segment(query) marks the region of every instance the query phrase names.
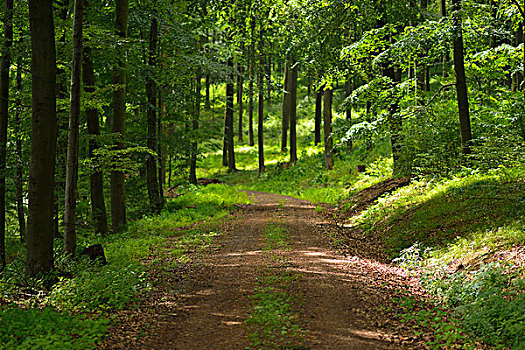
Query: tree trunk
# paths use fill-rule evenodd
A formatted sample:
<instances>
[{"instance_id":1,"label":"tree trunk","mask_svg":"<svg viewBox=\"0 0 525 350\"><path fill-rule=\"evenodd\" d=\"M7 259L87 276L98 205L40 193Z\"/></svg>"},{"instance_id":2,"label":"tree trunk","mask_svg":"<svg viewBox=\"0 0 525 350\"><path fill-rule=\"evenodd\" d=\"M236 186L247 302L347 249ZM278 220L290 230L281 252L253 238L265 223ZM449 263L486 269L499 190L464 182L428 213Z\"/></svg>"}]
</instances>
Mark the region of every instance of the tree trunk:
<instances>
[{"instance_id":1,"label":"tree trunk","mask_svg":"<svg viewBox=\"0 0 525 350\"><path fill-rule=\"evenodd\" d=\"M202 71L200 67L197 66L195 76L195 99L194 114L192 122L193 137L193 141L191 147L190 171L189 178L189 183L197 185L196 167L197 159L198 147L197 136L197 132L199 128L199 124L201 104L201 91ZM202 51L203 46L204 42L204 37L201 37L199 47L199 51Z\"/></svg>"},{"instance_id":2,"label":"tree trunk","mask_svg":"<svg viewBox=\"0 0 525 350\"><path fill-rule=\"evenodd\" d=\"M231 70L230 80L227 82L226 89L226 97L225 120L225 133L224 137L226 146L227 154L227 161L228 171L235 171L236 169L235 165L234 142L234 124L233 120L234 110L234 87L233 80L234 82L233 67L233 60L230 58L228 61L228 66Z\"/></svg>"},{"instance_id":3,"label":"tree trunk","mask_svg":"<svg viewBox=\"0 0 525 350\"><path fill-rule=\"evenodd\" d=\"M322 142L321 141L321 135L322 113L322 107L323 93L321 90L317 91L316 92L316 96L315 115L315 119L314 140L314 144L317 145Z\"/></svg>"},{"instance_id":4,"label":"tree trunk","mask_svg":"<svg viewBox=\"0 0 525 350\"><path fill-rule=\"evenodd\" d=\"M16 192L17 214L19 226L19 231L21 243L25 242L26 225L24 209L23 174L22 134L21 127L21 117L22 101L21 94L17 94L15 101L15 109L14 132L16 139ZM18 57L16 79L16 91L22 91L22 54L19 53ZM19 43L22 44L22 39L23 35L21 33Z\"/></svg>"},{"instance_id":5,"label":"tree trunk","mask_svg":"<svg viewBox=\"0 0 525 350\"><path fill-rule=\"evenodd\" d=\"M442 65L442 75L444 78L448 77L448 72L447 67L448 69L448 63L450 59L449 55L449 51L448 46L443 56ZM446 17L447 15L446 0L440 0L440 13L442 17Z\"/></svg>"},{"instance_id":6,"label":"tree trunk","mask_svg":"<svg viewBox=\"0 0 525 350\"><path fill-rule=\"evenodd\" d=\"M237 87L238 91L237 95L239 112L238 117L238 141L239 143L243 142L243 115L244 111L243 98L243 91L244 79L243 75L244 73L244 69L243 64L239 65L239 70L238 85Z\"/></svg>"},{"instance_id":7,"label":"tree trunk","mask_svg":"<svg viewBox=\"0 0 525 350\"><path fill-rule=\"evenodd\" d=\"M97 167L90 176L90 191L92 214L95 232L104 235L107 233L108 229L106 209L103 186L103 173L101 167ZM99 116L97 108L86 108L87 131L90 136L89 143L89 157L96 162L96 151L99 147L99 143L96 139L100 134ZM82 68L84 89L87 94L92 94L95 90L95 78L92 58L91 57L91 48L85 45L84 50L83 70Z\"/></svg>"},{"instance_id":8,"label":"tree trunk","mask_svg":"<svg viewBox=\"0 0 525 350\"><path fill-rule=\"evenodd\" d=\"M352 79L348 78L345 85L345 95L347 99L352 93ZM352 122L352 109L351 105L346 111L346 119L349 125L351 126ZM347 154L349 154L353 146L352 140L350 138L347 142Z\"/></svg>"},{"instance_id":9,"label":"tree trunk","mask_svg":"<svg viewBox=\"0 0 525 350\"><path fill-rule=\"evenodd\" d=\"M324 91L323 104L323 120L324 142L324 149L325 169L329 170L333 169L334 163L332 151L333 145L333 141L331 137L332 127L331 128L332 118L332 88L328 88Z\"/></svg>"},{"instance_id":10,"label":"tree trunk","mask_svg":"<svg viewBox=\"0 0 525 350\"><path fill-rule=\"evenodd\" d=\"M65 185L67 158L68 130L69 120L69 115L67 110L61 106L65 106L65 101L68 97L68 78L65 66L69 64L68 52L66 52L66 33L68 30L65 26L59 38L59 45L56 46L57 54L57 62L60 62L57 66L57 98L63 102L57 111L57 143L55 171L54 214L54 233L55 237L60 238L59 228L60 210L60 205L64 203L62 198L65 198ZM65 25L68 16L70 0L55 0L55 6L56 14Z\"/></svg>"},{"instance_id":11,"label":"tree trunk","mask_svg":"<svg viewBox=\"0 0 525 350\"><path fill-rule=\"evenodd\" d=\"M298 68L296 64L293 59L290 63L293 64L293 68L288 69L289 75L289 85L290 89L289 94L289 108L290 130L290 162L293 166L297 160L297 138L296 134L297 114L297 90Z\"/></svg>"},{"instance_id":12,"label":"tree trunk","mask_svg":"<svg viewBox=\"0 0 525 350\"><path fill-rule=\"evenodd\" d=\"M454 58L454 65L456 76L456 86L459 117L462 150L463 154L470 154L470 142L472 138L470 120L468 94L465 73L462 31L462 26L459 12L460 8L460 0L452 0L454 14L453 15L453 26L456 32L453 40Z\"/></svg>"},{"instance_id":13,"label":"tree trunk","mask_svg":"<svg viewBox=\"0 0 525 350\"><path fill-rule=\"evenodd\" d=\"M254 134L253 125L254 103L253 79L254 79L253 73L253 69L251 68L250 67L249 88L249 99L248 97L249 103L248 111L249 117L249 126L248 124L249 130L248 129L249 133L249 146L254 146Z\"/></svg>"},{"instance_id":14,"label":"tree trunk","mask_svg":"<svg viewBox=\"0 0 525 350\"><path fill-rule=\"evenodd\" d=\"M393 164L393 176L398 176L403 175L403 171L401 161L400 163L402 149L401 144L402 119L398 113L399 109L398 101L396 100L389 105L388 112L387 120L390 131L390 136L392 152ZM384 76L389 77L393 83L397 84L400 80L400 76L397 75L395 70L392 66L384 69Z\"/></svg>"},{"instance_id":15,"label":"tree trunk","mask_svg":"<svg viewBox=\"0 0 525 350\"><path fill-rule=\"evenodd\" d=\"M77 238L75 222L76 218L76 206L77 192L78 170L79 136L79 125L81 109L81 90L82 50L84 0L74 0L73 44L73 57L71 71L70 106L70 113L68 135L67 162L64 213L64 248L65 252L73 256L75 255Z\"/></svg>"},{"instance_id":16,"label":"tree trunk","mask_svg":"<svg viewBox=\"0 0 525 350\"><path fill-rule=\"evenodd\" d=\"M270 107L271 101L272 81L271 77L272 71L272 62L271 57L268 53L266 61L266 68L267 92L267 99L266 97L267 105L268 110Z\"/></svg>"},{"instance_id":17,"label":"tree trunk","mask_svg":"<svg viewBox=\"0 0 525 350\"><path fill-rule=\"evenodd\" d=\"M53 266L53 249L54 167L55 163L57 122L56 115L56 58L52 0L29 0L29 13L32 54L32 124L31 149L29 169L28 212L28 218L26 240L26 275L35 276L40 273L48 273Z\"/></svg>"},{"instance_id":18,"label":"tree trunk","mask_svg":"<svg viewBox=\"0 0 525 350\"><path fill-rule=\"evenodd\" d=\"M211 75L207 74L205 80L205 107L206 109L210 109L210 84L211 86L210 76Z\"/></svg>"},{"instance_id":19,"label":"tree trunk","mask_svg":"<svg viewBox=\"0 0 525 350\"><path fill-rule=\"evenodd\" d=\"M7 146L9 106L9 88L10 80L9 76L11 61L11 50L13 38L13 0L4 0L4 12L2 20L4 24L4 40L2 49L2 53L0 65L0 271L6 266L5 245L6 223L6 164Z\"/></svg>"},{"instance_id":20,"label":"tree trunk","mask_svg":"<svg viewBox=\"0 0 525 350\"><path fill-rule=\"evenodd\" d=\"M159 189L157 160L158 154L158 134L157 111L157 90L155 80L156 59L157 55L158 27L158 23L155 12L151 21L149 47L149 57L148 64L150 68L146 83L146 93L148 101L147 118L147 146L151 152L157 153L157 156L149 154L146 162L147 184L148 196L150 204L150 212L157 214L162 210Z\"/></svg>"},{"instance_id":21,"label":"tree trunk","mask_svg":"<svg viewBox=\"0 0 525 350\"><path fill-rule=\"evenodd\" d=\"M117 150L125 148L126 120L126 60L125 49L122 41L127 37L128 23L129 0L116 0L115 21L115 33L117 37L116 54L115 56L116 62L113 73L113 84L118 85L113 94L113 109L112 132L118 136L121 140L116 145ZM111 213L113 230L117 232L125 230L127 226L126 209L125 178L124 173L114 169L111 173Z\"/></svg>"},{"instance_id":22,"label":"tree trunk","mask_svg":"<svg viewBox=\"0 0 525 350\"><path fill-rule=\"evenodd\" d=\"M283 88L282 111L281 139L281 151L286 153L287 149L288 128L290 123L289 116L289 89L290 91L289 84L289 73L288 73L290 62L290 56L291 55L287 54L286 59L284 66L284 81Z\"/></svg>"},{"instance_id":23,"label":"tree trunk","mask_svg":"<svg viewBox=\"0 0 525 350\"><path fill-rule=\"evenodd\" d=\"M264 75L261 71L258 76L258 154L259 174L265 173L264 146L264 123L263 125L264 119Z\"/></svg>"}]
</instances>

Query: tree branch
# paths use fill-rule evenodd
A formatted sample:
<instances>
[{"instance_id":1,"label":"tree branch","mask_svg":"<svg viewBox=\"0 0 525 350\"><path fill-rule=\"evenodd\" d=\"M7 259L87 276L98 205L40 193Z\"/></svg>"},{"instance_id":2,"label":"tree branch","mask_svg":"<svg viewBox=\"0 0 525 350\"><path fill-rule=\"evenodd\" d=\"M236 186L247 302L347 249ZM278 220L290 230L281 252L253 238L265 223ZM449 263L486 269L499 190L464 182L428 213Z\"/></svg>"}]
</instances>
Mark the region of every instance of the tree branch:
<instances>
[{"instance_id":1,"label":"tree branch","mask_svg":"<svg viewBox=\"0 0 525 350\"><path fill-rule=\"evenodd\" d=\"M453 83L448 83L450 84L442 85L440 88L434 95L425 105L425 107L428 107L433 101L441 92L444 89L451 86L455 86L457 84Z\"/></svg>"}]
</instances>

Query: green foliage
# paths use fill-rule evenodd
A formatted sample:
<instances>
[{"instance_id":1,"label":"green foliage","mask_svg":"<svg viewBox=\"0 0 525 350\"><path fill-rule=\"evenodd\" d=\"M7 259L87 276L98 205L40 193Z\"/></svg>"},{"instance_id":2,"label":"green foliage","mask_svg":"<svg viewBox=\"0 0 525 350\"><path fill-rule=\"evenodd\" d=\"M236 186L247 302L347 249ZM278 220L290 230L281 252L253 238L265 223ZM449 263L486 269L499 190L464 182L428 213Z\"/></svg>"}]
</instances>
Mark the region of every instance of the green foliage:
<instances>
[{"instance_id":1,"label":"green foliage","mask_svg":"<svg viewBox=\"0 0 525 350\"><path fill-rule=\"evenodd\" d=\"M86 268L72 279L63 279L55 285L51 292L46 298L46 302L63 310L80 311L88 311L93 312L99 310L119 310L130 307L139 300L140 295L148 290L149 285L145 268L136 261L125 259L119 264L114 261L110 264L100 267Z\"/></svg>"},{"instance_id":2,"label":"green foliage","mask_svg":"<svg viewBox=\"0 0 525 350\"><path fill-rule=\"evenodd\" d=\"M109 320L105 318L90 318L83 316L60 313L49 307L41 309L22 309L11 306L2 306L0 310L0 347L7 350L12 349L23 350L44 349L58 349L63 350L72 349L93 349L102 338L106 331Z\"/></svg>"},{"instance_id":3,"label":"green foliage","mask_svg":"<svg viewBox=\"0 0 525 350\"><path fill-rule=\"evenodd\" d=\"M463 327L481 336L486 342L499 348L508 347L515 349L522 349L525 344L525 296L523 292L525 288L525 279L523 279L523 272L498 263L492 263L482 266L477 270L437 274L431 270L422 277L423 283L430 291L439 296L449 305L453 307L460 316Z\"/></svg>"}]
</instances>

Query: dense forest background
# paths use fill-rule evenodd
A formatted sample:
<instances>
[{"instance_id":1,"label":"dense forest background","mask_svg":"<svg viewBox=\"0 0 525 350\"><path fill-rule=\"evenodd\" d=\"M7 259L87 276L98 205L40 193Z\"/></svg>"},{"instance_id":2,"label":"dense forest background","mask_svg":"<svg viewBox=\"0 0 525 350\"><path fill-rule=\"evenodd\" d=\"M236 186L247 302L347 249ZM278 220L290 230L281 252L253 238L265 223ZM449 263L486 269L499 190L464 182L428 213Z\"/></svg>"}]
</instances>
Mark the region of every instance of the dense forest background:
<instances>
[{"instance_id":1,"label":"dense forest background","mask_svg":"<svg viewBox=\"0 0 525 350\"><path fill-rule=\"evenodd\" d=\"M525 4L514 0L304 0L174 1L4 0L1 15L2 31L0 73L0 261L8 298L15 290L49 290L57 300L66 299L54 286L71 268L72 258L91 244L122 239L143 220L156 220L199 202L178 197L183 192L196 197L197 186L219 178L239 186L293 195L321 203L340 204L358 189L392 176L430 182L469 177L497 176L501 183L513 183L522 178L525 157L524 22ZM397 232L393 258L416 241L402 240ZM518 220L520 208L495 215L493 220ZM239 194L223 188L225 198L213 210L236 201ZM440 243L442 238L420 235L417 242ZM482 195L498 202L497 192ZM465 192L458 191L448 194L460 198ZM376 220L372 214L358 220ZM522 193L515 202L518 207L523 200ZM447 242L456 234L448 232Z\"/></svg>"}]
</instances>

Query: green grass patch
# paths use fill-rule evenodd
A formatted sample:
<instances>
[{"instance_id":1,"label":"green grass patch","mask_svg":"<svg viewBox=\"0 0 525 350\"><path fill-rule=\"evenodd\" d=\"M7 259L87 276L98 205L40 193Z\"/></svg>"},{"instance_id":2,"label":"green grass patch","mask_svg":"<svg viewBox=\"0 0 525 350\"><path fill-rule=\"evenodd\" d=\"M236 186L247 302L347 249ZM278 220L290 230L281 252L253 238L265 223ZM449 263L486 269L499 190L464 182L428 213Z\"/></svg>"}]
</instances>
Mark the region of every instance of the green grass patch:
<instances>
[{"instance_id":1,"label":"green grass patch","mask_svg":"<svg viewBox=\"0 0 525 350\"><path fill-rule=\"evenodd\" d=\"M278 249L282 249L286 250L289 249L289 244L288 242L289 236L285 228L281 225L277 223L271 223L266 226L264 233L265 241L265 251L272 251Z\"/></svg>"},{"instance_id":2,"label":"green grass patch","mask_svg":"<svg viewBox=\"0 0 525 350\"><path fill-rule=\"evenodd\" d=\"M249 318L244 322L248 327L248 337L250 344L246 349L256 349L260 350L267 349L308 349L305 344L304 337L305 332L301 329L298 316L294 313L293 308L294 300L286 293L286 286L295 278L290 274L284 273L279 275L275 275L265 276L259 279L258 285L252 298L252 312Z\"/></svg>"}]
</instances>

